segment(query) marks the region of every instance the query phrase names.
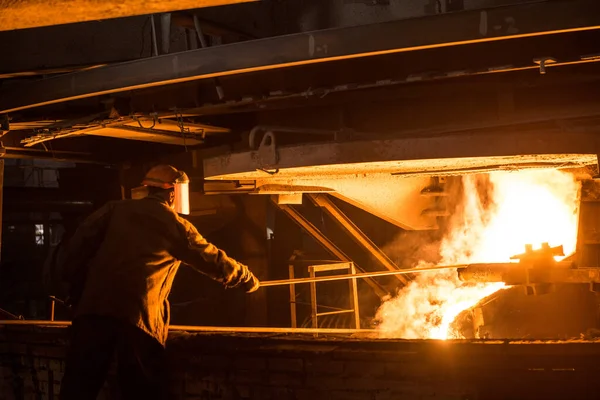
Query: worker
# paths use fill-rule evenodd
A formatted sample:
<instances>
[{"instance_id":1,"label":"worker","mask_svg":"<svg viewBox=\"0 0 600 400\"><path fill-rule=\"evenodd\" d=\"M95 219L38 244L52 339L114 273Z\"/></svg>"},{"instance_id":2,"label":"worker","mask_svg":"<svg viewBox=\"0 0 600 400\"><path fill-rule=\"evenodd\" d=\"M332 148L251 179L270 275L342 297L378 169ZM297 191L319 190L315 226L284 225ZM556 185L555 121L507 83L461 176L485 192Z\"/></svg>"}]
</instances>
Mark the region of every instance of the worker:
<instances>
[{"instance_id":1,"label":"worker","mask_svg":"<svg viewBox=\"0 0 600 400\"><path fill-rule=\"evenodd\" d=\"M58 258L61 272L69 287L69 301L73 308L72 336L61 387L61 400L80 400L95 399L104 383L114 356L117 360L117 376L123 399L162 399L166 397L166 368L164 348L167 339L170 307L167 299L176 273L181 263L188 265L205 275L223 284L225 288L240 288L251 294L259 288L259 281L245 265L231 258L224 252L206 241L192 224L178 215L189 213L188 177L185 173L167 165L153 167L146 175L142 183L147 189L148 195L142 199L110 202L87 218L77 230Z\"/></svg>"}]
</instances>

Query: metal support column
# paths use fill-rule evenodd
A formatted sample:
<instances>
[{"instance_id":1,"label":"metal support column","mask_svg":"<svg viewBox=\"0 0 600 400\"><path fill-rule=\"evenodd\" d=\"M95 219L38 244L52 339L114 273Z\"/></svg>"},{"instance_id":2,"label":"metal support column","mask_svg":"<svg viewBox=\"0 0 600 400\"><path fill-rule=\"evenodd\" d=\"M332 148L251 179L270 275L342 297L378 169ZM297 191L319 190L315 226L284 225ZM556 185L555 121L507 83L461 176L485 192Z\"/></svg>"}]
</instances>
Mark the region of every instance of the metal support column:
<instances>
[{"instance_id":1,"label":"metal support column","mask_svg":"<svg viewBox=\"0 0 600 400\"><path fill-rule=\"evenodd\" d=\"M582 182L581 193L579 203L579 217L576 256L576 261L578 266L600 268L600 182L595 179L590 180L586 180Z\"/></svg>"},{"instance_id":2,"label":"metal support column","mask_svg":"<svg viewBox=\"0 0 600 400\"><path fill-rule=\"evenodd\" d=\"M276 199L273 199L273 203L275 204L305 231L329 252L340 260L346 262L351 262L352 260L347 256L321 232L311 223L291 206L277 203ZM366 277L365 282L371 286L377 295L382 298L388 295L386 290L374 280ZM359 272L366 272L357 265L354 266Z\"/></svg>"},{"instance_id":3,"label":"metal support column","mask_svg":"<svg viewBox=\"0 0 600 400\"><path fill-rule=\"evenodd\" d=\"M153 15L150 16L151 28L151 39L152 51L153 51L152 55L156 57L157 56L159 55L158 50L157 38L155 20Z\"/></svg>"},{"instance_id":4,"label":"metal support column","mask_svg":"<svg viewBox=\"0 0 600 400\"><path fill-rule=\"evenodd\" d=\"M171 13L165 13L160 15L161 23L161 32L162 54L168 54L170 49L170 42L171 20Z\"/></svg>"},{"instance_id":5,"label":"metal support column","mask_svg":"<svg viewBox=\"0 0 600 400\"><path fill-rule=\"evenodd\" d=\"M357 280L358 279L354 278L349 280L350 298L350 305L354 312L355 325L356 329L360 329L360 312L359 308L358 295ZM353 262L350 266L350 273L355 276L356 273L356 269Z\"/></svg>"},{"instance_id":6,"label":"metal support column","mask_svg":"<svg viewBox=\"0 0 600 400\"><path fill-rule=\"evenodd\" d=\"M56 302L54 298L51 298L50 309L50 321L54 321L55 317L55 306Z\"/></svg>"},{"instance_id":7,"label":"metal support column","mask_svg":"<svg viewBox=\"0 0 600 400\"><path fill-rule=\"evenodd\" d=\"M2 234L3 208L3 203L4 181L4 170L5 164L4 160L0 160L0 260L1 258L1 252Z\"/></svg>"},{"instance_id":8,"label":"metal support column","mask_svg":"<svg viewBox=\"0 0 600 400\"><path fill-rule=\"evenodd\" d=\"M337 223L361 246L366 250L385 268L390 271L395 271L399 269L395 263L380 249L332 202L329 198L324 195L316 194L310 194L309 197L316 205L324 209L334 220ZM398 280L404 284L408 283L409 279L402 275L395 275Z\"/></svg>"},{"instance_id":9,"label":"metal support column","mask_svg":"<svg viewBox=\"0 0 600 400\"><path fill-rule=\"evenodd\" d=\"M295 284L291 283L289 286L290 294L290 308L291 328L297 328L296 297ZM289 268L289 277L291 281L295 278L294 269L294 265L290 263Z\"/></svg>"},{"instance_id":10,"label":"metal support column","mask_svg":"<svg viewBox=\"0 0 600 400\"><path fill-rule=\"evenodd\" d=\"M316 289L316 282L311 282L310 285L311 307L311 324L313 329L318 328L318 307ZM309 269L309 275L312 279L316 277L316 273L314 267L310 266Z\"/></svg>"},{"instance_id":11,"label":"metal support column","mask_svg":"<svg viewBox=\"0 0 600 400\"><path fill-rule=\"evenodd\" d=\"M193 15L193 20L196 31L201 48L208 48L208 43L202 31L200 23L197 15ZM216 91L219 98L219 100L223 100L225 96L223 89L219 82L218 78L213 78L213 83L214 81Z\"/></svg>"}]
</instances>

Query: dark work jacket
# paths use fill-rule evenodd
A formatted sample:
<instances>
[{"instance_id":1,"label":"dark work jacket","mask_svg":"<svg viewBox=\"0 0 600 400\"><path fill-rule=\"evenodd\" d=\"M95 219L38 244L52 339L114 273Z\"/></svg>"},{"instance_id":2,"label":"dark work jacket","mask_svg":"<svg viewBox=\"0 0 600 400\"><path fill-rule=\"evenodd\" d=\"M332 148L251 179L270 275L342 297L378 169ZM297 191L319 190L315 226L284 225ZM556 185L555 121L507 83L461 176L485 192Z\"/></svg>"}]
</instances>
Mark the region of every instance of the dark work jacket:
<instances>
[{"instance_id":1,"label":"dark work jacket","mask_svg":"<svg viewBox=\"0 0 600 400\"><path fill-rule=\"evenodd\" d=\"M143 330L164 345L167 338L170 308L167 300L176 272L182 262L228 287L234 287L252 280L253 276L246 266L229 257L225 253L206 241L191 223L180 217L161 199L152 196L144 199L110 202L86 219L66 246L60 259L64 279L71 285L71 295L74 301L74 317L85 315L111 316L128 322Z\"/></svg>"}]
</instances>

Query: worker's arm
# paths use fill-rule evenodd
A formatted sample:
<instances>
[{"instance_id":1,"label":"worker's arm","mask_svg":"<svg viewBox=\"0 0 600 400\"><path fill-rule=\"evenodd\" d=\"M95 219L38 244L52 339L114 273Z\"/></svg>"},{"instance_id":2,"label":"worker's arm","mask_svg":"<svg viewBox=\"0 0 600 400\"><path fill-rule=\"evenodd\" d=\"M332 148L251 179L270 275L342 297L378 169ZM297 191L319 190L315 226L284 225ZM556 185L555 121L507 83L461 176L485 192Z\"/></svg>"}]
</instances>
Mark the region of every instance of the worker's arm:
<instances>
[{"instance_id":1,"label":"worker's arm","mask_svg":"<svg viewBox=\"0 0 600 400\"><path fill-rule=\"evenodd\" d=\"M185 238L184 242L182 246L175 246L176 250L174 256L184 263L190 266L201 273L221 283L227 288L242 287L249 293L259 289L259 281L252 273L247 266L229 257L224 251L209 243L204 238L191 223L186 220L179 218L182 225Z\"/></svg>"},{"instance_id":2,"label":"worker's arm","mask_svg":"<svg viewBox=\"0 0 600 400\"><path fill-rule=\"evenodd\" d=\"M105 205L87 217L79 227L63 249L59 258L60 268L62 279L69 284L69 289L71 301L75 303L78 301L81 294L87 273L88 264L91 259L96 253L103 240L115 202L110 202Z\"/></svg>"}]
</instances>

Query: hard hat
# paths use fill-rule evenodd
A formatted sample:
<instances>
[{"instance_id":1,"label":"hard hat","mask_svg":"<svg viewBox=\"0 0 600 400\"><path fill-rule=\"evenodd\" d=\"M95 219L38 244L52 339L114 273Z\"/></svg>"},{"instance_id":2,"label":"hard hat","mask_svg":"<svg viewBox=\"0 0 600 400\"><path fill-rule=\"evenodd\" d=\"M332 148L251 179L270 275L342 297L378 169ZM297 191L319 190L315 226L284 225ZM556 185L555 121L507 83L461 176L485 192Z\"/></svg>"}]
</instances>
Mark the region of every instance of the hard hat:
<instances>
[{"instance_id":1,"label":"hard hat","mask_svg":"<svg viewBox=\"0 0 600 400\"><path fill-rule=\"evenodd\" d=\"M150 169L142 181L142 185L151 187L155 187L165 189L169 189L174 188L174 192L175 196L173 204L173 209L180 214L189 214L189 179L185 172L177 170L177 169L169 165L159 165Z\"/></svg>"},{"instance_id":2,"label":"hard hat","mask_svg":"<svg viewBox=\"0 0 600 400\"><path fill-rule=\"evenodd\" d=\"M159 165L150 169L145 176L142 185L166 189L173 188L176 183L189 183L189 179L185 172L177 170L177 169L169 165Z\"/></svg>"}]
</instances>

